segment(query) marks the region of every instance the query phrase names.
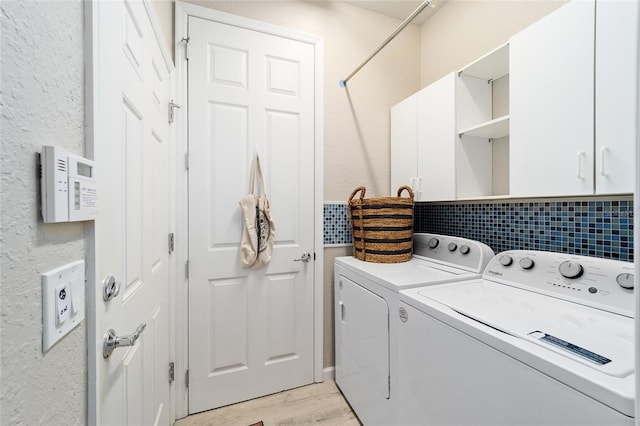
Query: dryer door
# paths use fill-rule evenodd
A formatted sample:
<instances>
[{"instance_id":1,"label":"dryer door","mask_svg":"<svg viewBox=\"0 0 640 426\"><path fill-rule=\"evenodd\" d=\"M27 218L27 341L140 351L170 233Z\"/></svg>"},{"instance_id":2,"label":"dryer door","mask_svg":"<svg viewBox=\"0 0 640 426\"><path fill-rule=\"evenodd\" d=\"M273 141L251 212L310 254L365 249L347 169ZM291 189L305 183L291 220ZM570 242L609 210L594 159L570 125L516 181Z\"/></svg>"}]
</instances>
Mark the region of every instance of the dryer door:
<instances>
[{"instance_id":1,"label":"dryer door","mask_svg":"<svg viewBox=\"0 0 640 426\"><path fill-rule=\"evenodd\" d=\"M351 386L362 387L363 392L367 393L373 388L385 399L389 399L389 307L383 298L359 285L340 274L337 285L336 294L336 350L337 354L336 371L336 381Z\"/></svg>"}]
</instances>

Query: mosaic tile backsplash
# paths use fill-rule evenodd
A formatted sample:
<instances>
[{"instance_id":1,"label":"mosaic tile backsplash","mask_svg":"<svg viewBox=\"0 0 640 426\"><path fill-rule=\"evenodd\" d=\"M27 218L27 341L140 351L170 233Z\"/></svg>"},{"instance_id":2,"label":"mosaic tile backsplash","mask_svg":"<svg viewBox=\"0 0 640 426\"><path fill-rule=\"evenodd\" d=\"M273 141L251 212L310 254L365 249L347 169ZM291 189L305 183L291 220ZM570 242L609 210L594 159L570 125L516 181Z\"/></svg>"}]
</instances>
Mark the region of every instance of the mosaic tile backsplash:
<instances>
[{"instance_id":1,"label":"mosaic tile backsplash","mask_svg":"<svg viewBox=\"0 0 640 426\"><path fill-rule=\"evenodd\" d=\"M558 252L630 261L634 260L633 243L633 200L627 199L601 201L597 200L555 200L528 202L416 203L414 228L415 232L426 232L457 236L478 240L490 246L496 253L512 249L526 249ZM329 203L324 205L324 243L329 246L351 244L351 234L346 203Z\"/></svg>"}]
</instances>

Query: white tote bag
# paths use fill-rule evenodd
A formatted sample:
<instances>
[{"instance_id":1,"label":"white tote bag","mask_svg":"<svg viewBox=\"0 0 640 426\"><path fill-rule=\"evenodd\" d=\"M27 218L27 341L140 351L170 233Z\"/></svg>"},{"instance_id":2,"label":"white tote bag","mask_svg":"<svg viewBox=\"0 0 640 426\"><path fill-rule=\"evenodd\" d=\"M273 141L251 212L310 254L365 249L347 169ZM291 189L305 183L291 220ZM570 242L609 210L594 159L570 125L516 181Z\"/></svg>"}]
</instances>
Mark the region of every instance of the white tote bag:
<instances>
[{"instance_id":1,"label":"white tote bag","mask_svg":"<svg viewBox=\"0 0 640 426\"><path fill-rule=\"evenodd\" d=\"M242 212L243 220L243 226L240 250L240 259L242 267L247 268L260 268L266 266L271 259L275 234L274 222L271 214L269 201L266 196L261 167L258 155L255 155L251 170L249 194L239 201ZM255 184L257 178L259 189L259 194L255 193Z\"/></svg>"}]
</instances>

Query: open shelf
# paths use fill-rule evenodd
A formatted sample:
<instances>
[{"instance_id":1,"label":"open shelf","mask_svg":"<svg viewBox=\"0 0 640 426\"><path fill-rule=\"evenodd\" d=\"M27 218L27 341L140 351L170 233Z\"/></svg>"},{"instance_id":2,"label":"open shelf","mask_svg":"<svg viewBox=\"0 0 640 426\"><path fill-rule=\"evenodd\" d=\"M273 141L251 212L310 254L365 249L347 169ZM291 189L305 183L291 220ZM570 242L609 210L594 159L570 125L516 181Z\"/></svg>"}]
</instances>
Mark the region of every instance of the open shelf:
<instances>
[{"instance_id":1,"label":"open shelf","mask_svg":"<svg viewBox=\"0 0 640 426\"><path fill-rule=\"evenodd\" d=\"M487 139L495 139L507 136L509 135L509 115L505 115L505 116L464 129L459 132L459 136L472 136Z\"/></svg>"},{"instance_id":2,"label":"open shelf","mask_svg":"<svg viewBox=\"0 0 640 426\"><path fill-rule=\"evenodd\" d=\"M490 52L472 63L461 69L458 74L461 75L471 76L485 80L496 80L504 76L509 73L509 45L507 43Z\"/></svg>"}]
</instances>

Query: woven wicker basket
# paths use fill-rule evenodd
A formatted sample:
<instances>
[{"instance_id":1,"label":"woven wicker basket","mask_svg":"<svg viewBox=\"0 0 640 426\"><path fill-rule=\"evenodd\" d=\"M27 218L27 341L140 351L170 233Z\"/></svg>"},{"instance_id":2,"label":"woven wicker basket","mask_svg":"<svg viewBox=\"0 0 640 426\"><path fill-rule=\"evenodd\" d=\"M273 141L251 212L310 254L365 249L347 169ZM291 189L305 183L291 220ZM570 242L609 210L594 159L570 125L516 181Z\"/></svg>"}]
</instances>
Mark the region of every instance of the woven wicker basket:
<instances>
[{"instance_id":1,"label":"woven wicker basket","mask_svg":"<svg viewBox=\"0 0 640 426\"><path fill-rule=\"evenodd\" d=\"M353 191L348 201L352 231L353 255L358 259L365 261L379 263L396 263L408 261L412 258L413 242L413 224L414 194L410 187L404 185L398 189L398 197L364 198L366 188L361 186ZM405 189L409 193L409 198L400 196ZM359 193L359 197L355 196Z\"/></svg>"}]
</instances>

